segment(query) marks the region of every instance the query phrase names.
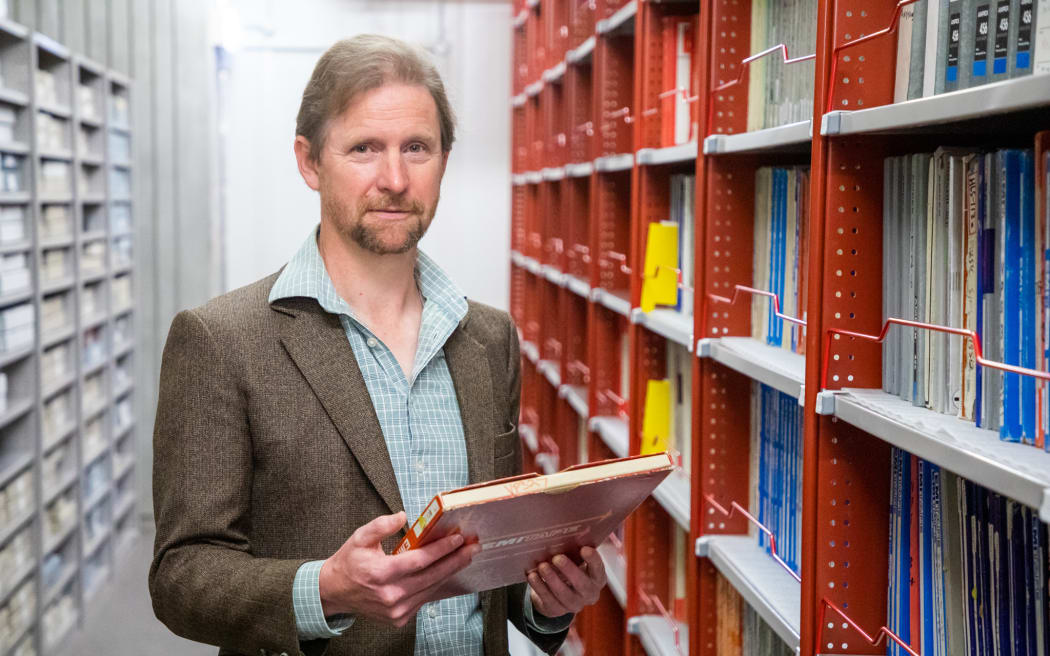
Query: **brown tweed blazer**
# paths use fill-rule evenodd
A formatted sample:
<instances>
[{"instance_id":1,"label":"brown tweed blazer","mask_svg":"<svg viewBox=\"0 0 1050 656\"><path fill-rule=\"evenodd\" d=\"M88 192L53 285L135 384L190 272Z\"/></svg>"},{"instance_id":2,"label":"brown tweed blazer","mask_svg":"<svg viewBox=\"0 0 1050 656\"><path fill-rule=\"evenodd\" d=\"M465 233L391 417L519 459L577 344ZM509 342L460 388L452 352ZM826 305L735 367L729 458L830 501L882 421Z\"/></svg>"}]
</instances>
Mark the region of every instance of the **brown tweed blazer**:
<instances>
[{"instance_id":1,"label":"brown tweed blazer","mask_svg":"<svg viewBox=\"0 0 1050 656\"><path fill-rule=\"evenodd\" d=\"M339 321L311 299L299 298L267 303L277 274L174 317L163 355L155 429L153 490L157 532L149 585L155 613L176 635L222 647L219 653L255 656L310 654L353 655L412 655L416 623L400 629L359 618L339 639L299 643L291 595L295 572L303 562L329 557L359 527L379 515L404 509L381 429L359 368ZM519 409L519 348L515 327L507 314L471 301L467 315L444 346L461 410L471 483L517 474L521 467L521 449L516 426ZM507 654L507 617L546 652L555 653L566 634L543 635L528 631L523 618L524 584L482 593L485 655ZM389 553L404 533L383 543Z\"/></svg>"}]
</instances>

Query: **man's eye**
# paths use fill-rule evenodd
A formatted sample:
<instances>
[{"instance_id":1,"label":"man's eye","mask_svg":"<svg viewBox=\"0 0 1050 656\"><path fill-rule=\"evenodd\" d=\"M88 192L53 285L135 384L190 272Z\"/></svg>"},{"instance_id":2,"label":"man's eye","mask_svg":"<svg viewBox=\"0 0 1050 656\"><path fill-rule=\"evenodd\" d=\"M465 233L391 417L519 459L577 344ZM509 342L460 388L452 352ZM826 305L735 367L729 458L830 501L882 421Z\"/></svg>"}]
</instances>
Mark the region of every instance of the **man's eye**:
<instances>
[{"instance_id":1,"label":"man's eye","mask_svg":"<svg viewBox=\"0 0 1050 656\"><path fill-rule=\"evenodd\" d=\"M369 148L368 144L358 144L353 147L350 151L357 153L364 153L368 152Z\"/></svg>"},{"instance_id":2,"label":"man's eye","mask_svg":"<svg viewBox=\"0 0 1050 656\"><path fill-rule=\"evenodd\" d=\"M415 153L420 153L425 152L426 148L423 144L416 143L409 146L409 151Z\"/></svg>"}]
</instances>

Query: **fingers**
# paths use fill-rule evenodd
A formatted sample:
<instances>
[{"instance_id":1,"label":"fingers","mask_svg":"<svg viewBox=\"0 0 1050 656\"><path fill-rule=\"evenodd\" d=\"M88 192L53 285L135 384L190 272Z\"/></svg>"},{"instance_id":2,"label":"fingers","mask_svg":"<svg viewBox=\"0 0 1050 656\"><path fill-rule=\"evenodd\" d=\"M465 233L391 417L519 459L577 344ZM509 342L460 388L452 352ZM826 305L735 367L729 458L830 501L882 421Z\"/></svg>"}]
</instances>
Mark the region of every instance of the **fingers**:
<instances>
[{"instance_id":1,"label":"fingers","mask_svg":"<svg viewBox=\"0 0 1050 656\"><path fill-rule=\"evenodd\" d=\"M527 579L534 595L533 602L534 608L547 617L557 617L565 614L569 612L559 601L536 571L530 571L527 575Z\"/></svg>"},{"instance_id":2,"label":"fingers","mask_svg":"<svg viewBox=\"0 0 1050 656\"><path fill-rule=\"evenodd\" d=\"M537 568L540 578L560 605L567 609L578 609L586 605L582 597L564 581L555 568L547 562L543 562ZM560 556L554 558L569 560L564 556ZM573 568L577 567L570 562Z\"/></svg>"},{"instance_id":3,"label":"fingers","mask_svg":"<svg viewBox=\"0 0 1050 656\"><path fill-rule=\"evenodd\" d=\"M587 573L590 579L596 586L599 592L608 583L603 560L597 550L591 547L584 547L580 552L587 566Z\"/></svg>"},{"instance_id":4,"label":"fingers","mask_svg":"<svg viewBox=\"0 0 1050 656\"><path fill-rule=\"evenodd\" d=\"M358 546L364 547L379 546L383 539L395 534L406 524L405 511L389 515L382 515L355 530L350 539Z\"/></svg>"},{"instance_id":5,"label":"fingers","mask_svg":"<svg viewBox=\"0 0 1050 656\"><path fill-rule=\"evenodd\" d=\"M390 557L391 570L393 574L400 575L410 574L423 570L453 552L464 544L464 539L462 535L457 533L440 539L419 548L410 550Z\"/></svg>"},{"instance_id":6,"label":"fingers","mask_svg":"<svg viewBox=\"0 0 1050 656\"><path fill-rule=\"evenodd\" d=\"M473 559L482 549L480 544L475 543L462 546L424 569L406 579L406 587L420 590L424 595L431 594L448 579L470 564Z\"/></svg>"},{"instance_id":7,"label":"fingers","mask_svg":"<svg viewBox=\"0 0 1050 656\"><path fill-rule=\"evenodd\" d=\"M591 603L595 587L588 575L570 559L564 555L556 555L551 561L561 575L560 578L569 583L566 587L585 603Z\"/></svg>"}]
</instances>

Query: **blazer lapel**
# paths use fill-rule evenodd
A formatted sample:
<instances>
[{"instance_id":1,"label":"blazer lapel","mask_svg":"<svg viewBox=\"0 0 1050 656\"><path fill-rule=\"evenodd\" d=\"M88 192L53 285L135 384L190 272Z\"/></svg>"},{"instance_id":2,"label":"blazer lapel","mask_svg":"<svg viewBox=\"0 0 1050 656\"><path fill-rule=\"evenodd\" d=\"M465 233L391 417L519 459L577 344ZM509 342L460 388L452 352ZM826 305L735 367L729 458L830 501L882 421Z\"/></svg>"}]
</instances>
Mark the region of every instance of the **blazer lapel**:
<instances>
[{"instance_id":1,"label":"blazer lapel","mask_svg":"<svg viewBox=\"0 0 1050 656\"><path fill-rule=\"evenodd\" d=\"M286 321L281 334L282 344L305 378L374 487L394 514L404 509L384 437L369 394L351 347L338 317L322 311L315 301L304 299L286 299L274 302L274 308L294 317Z\"/></svg>"},{"instance_id":2,"label":"blazer lapel","mask_svg":"<svg viewBox=\"0 0 1050 656\"><path fill-rule=\"evenodd\" d=\"M493 395L487 353L484 347L464 330L461 324L447 340L444 350L459 404L464 431L468 458L469 482L473 484L490 480L494 477Z\"/></svg>"}]
</instances>

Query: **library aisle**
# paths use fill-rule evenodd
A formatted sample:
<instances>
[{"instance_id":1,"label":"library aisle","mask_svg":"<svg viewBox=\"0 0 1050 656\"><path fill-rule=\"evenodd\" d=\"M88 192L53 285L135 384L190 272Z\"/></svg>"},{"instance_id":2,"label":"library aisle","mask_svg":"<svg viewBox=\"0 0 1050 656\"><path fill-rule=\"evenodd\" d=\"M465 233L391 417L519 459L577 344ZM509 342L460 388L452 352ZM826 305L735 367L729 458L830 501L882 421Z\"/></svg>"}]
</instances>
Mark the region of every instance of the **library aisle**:
<instances>
[{"instance_id":1,"label":"library aisle","mask_svg":"<svg viewBox=\"0 0 1050 656\"><path fill-rule=\"evenodd\" d=\"M563 652L640 655L865 654L1049 654L1050 414L1047 410L1050 250L1050 2L1029 0L719 0L702 2L519 0L512 25L511 310L521 333L524 366L520 434L533 470L543 473L586 461L672 449L681 467L600 549L612 578L601 601L578 616Z\"/></svg>"}]
</instances>

